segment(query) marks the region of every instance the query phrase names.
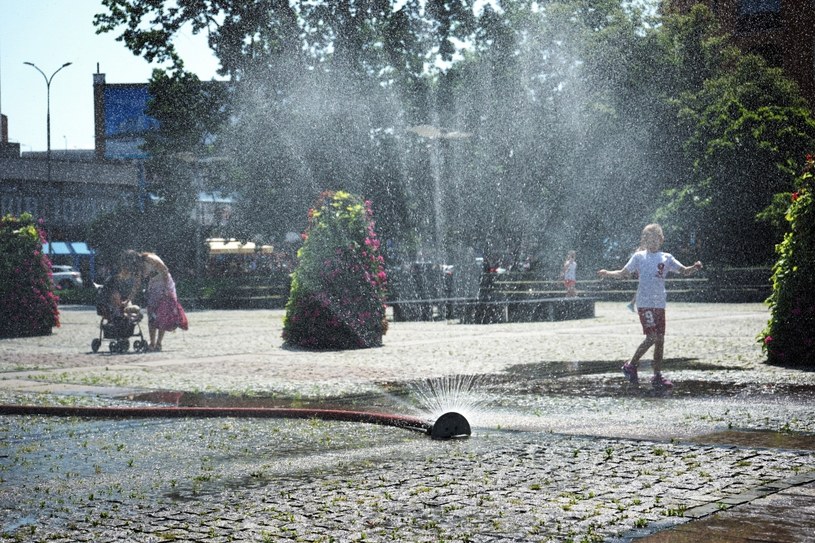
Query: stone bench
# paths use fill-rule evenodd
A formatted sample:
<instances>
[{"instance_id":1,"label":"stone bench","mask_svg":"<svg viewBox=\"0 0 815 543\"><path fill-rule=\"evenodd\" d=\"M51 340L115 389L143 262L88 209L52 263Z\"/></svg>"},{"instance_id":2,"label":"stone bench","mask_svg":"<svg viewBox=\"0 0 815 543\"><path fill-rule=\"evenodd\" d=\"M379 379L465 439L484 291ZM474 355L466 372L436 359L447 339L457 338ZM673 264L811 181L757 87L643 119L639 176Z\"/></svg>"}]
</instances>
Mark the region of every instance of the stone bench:
<instances>
[{"instance_id":1,"label":"stone bench","mask_svg":"<svg viewBox=\"0 0 815 543\"><path fill-rule=\"evenodd\" d=\"M387 304L393 309L393 322L416 321L430 321L436 319L460 319L461 324L480 324L518 322L546 322L590 318L595 318L595 298L583 297L548 297L544 298L505 300L479 300L475 298L446 298L391 301Z\"/></svg>"}]
</instances>

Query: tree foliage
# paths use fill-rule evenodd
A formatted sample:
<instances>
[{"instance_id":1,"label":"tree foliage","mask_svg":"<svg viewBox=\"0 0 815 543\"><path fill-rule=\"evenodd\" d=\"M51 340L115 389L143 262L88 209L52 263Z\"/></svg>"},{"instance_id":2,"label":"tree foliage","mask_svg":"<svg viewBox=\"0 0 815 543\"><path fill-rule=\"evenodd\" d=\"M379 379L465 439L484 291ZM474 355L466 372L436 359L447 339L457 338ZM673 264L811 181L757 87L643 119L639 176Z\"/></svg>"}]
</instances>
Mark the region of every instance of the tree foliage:
<instances>
[{"instance_id":1,"label":"tree foliage","mask_svg":"<svg viewBox=\"0 0 815 543\"><path fill-rule=\"evenodd\" d=\"M176 277L185 277L195 273L196 254L203 255L204 247L195 245L202 242L202 232L196 230L196 226L190 216L190 208L177 208L166 202L157 202L148 204L142 211L133 206L121 206L111 212L97 216L90 226L88 234L88 242L97 250L100 265L105 265L111 270L115 268L119 254L128 249L158 253Z\"/></svg>"},{"instance_id":2,"label":"tree foliage","mask_svg":"<svg viewBox=\"0 0 815 543\"><path fill-rule=\"evenodd\" d=\"M579 249L588 269L592 259L626 258L643 224L659 217L677 241L703 240L687 258L705 258L721 265L766 262L777 232L754 217L771 202L774 193L791 188L796 157L813 142L813 120L793 85L776 69L731 47L708 9L698 5L687 15L652 16L617 0L516 1L485 4L479 12L466 0L341 0L336 2L205 0L103 0L108 11L95 19L100 32L117 31L128 47L149 60L165 61L182 74L184 65L172 41L184 27L206 34L228 80L223 110L184 91L194 86L188 77L155 77L156 111L164 113L174 135L154 143L169 153L187 152L202 142L186 136L217 131L210 150L192 150L198 157L210 153L230 159L219 167L225 184L239 195L230 235L281 244L287 233L302 231L308 203L329 186L377 201L381 237L388 242L390 256L447 260L469 248L492 255L531 253L556 265L566 249ZM185 195L183 168L164 158L154 171L175 181L179 197ZM206 107L225 115L205 128L184 118L207 119Z\"/></svg>"},{"instance_id":3,"label":"tree foliage","mask_svg":"<svg viewBox=\"0 0 815 543\"><path fill-rule=\"evenodd\" d=\"M770 262L777 233L769 224L757 221L757 215L771 204L775 193L791 190L800 158L815 142L815 119L794 83L777 68L770 67L761 57L743 53L723 41L708 12L700 7L672 28L683 51L694 51L683 62L676 80L694 80L693 71L705 75L692 86L686 86L673 100L678 109L677 116L683 138L682 147L688 166L666 192L667 199L658 214L661 221L687 234L693 232L706 243L702 258L732 265L746 265Z\"/></svg>"},{"instance_id":4,"label":"tree foliage","mask_svg":"<svg viewBox=\"0 0 815 543\"><path fill-rule=\"evenodd\" d=\"M192 272L205 249L203 238L217 234L218 225L195 226L200 219L199 193L210 194L227 190L219 174L224 172L221 161L215 156L217 137L229 115L226 85L216 82L200 81L196 75L181 71L174 74L155 69L147 89L151 97L146 113L158 121L161 129L146 133L143 148L149 157L144 166L147 192L139 195L140 206L121 206L110 213L101 215L91 224L89 238L103 260L111 264L126 248L159 253L178 277Z\"/></svg>"}]
</instances>

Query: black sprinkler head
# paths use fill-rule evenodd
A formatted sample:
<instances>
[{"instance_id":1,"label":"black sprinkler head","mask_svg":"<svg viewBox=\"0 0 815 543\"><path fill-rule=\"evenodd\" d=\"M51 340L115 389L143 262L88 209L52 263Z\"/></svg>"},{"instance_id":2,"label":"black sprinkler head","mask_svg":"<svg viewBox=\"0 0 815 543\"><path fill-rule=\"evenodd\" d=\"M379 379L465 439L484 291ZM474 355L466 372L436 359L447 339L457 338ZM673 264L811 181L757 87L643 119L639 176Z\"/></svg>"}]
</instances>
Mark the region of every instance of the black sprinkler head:
<instances>
[{"instance_id":1,"label":"black sprinkler head","mask_svg":"<svg viewBox=\"0 0 815 543\"><path fill-rule=\"evenodd\" d=\"M467 437L471 435L471 429L469 423L465 417L458 413L454 412L447 412L440 416L428 430L428 434L434 439L448 439L462 437Z\"/></svg>"}]
</instances>

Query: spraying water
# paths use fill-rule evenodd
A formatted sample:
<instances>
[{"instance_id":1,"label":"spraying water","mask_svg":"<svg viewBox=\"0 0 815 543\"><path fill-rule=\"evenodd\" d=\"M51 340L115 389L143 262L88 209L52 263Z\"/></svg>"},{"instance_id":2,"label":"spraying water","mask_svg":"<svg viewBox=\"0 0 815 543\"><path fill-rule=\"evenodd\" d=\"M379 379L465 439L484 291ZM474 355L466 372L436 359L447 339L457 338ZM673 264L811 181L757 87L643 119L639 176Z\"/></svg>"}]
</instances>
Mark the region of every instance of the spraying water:
<instances>
[{"instance_id":1,"label":"spraying water","mask_svg":"<svg viewBox=\"0 0 815 543\"><path fill-rule=\"evenodd\" d=\"M409 388L411 395L419 405L422 412L427 414L430 419L435 420L449 412L455 412L460 414L477 426L480 417L487 410L489 401L480 389L481 376L471 375L453 375L433 378L410 383Z\"/></svg>"}]
</instances>

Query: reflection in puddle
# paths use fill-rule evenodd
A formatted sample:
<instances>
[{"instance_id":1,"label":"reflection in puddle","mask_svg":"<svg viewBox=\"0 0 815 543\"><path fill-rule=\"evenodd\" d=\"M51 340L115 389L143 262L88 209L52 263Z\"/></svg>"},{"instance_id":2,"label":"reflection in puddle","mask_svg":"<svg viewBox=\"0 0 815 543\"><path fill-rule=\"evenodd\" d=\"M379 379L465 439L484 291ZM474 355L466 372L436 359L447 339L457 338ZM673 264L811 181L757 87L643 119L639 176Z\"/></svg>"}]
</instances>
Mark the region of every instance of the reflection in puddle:
<instances>
[{"instance_id":1,"label":"reflection in puddle","mask_svg":"<svg viewBox=\"0 0 815 543\"><path fill-rule=\"evenodd\" d=\"M762 431L732 431L728 430L694 437L689 442L705 445L729 445L743 447L788 449L795 450L815 450L815 436L811 435L784 432Z\"/></svg>"}]
</instances>

